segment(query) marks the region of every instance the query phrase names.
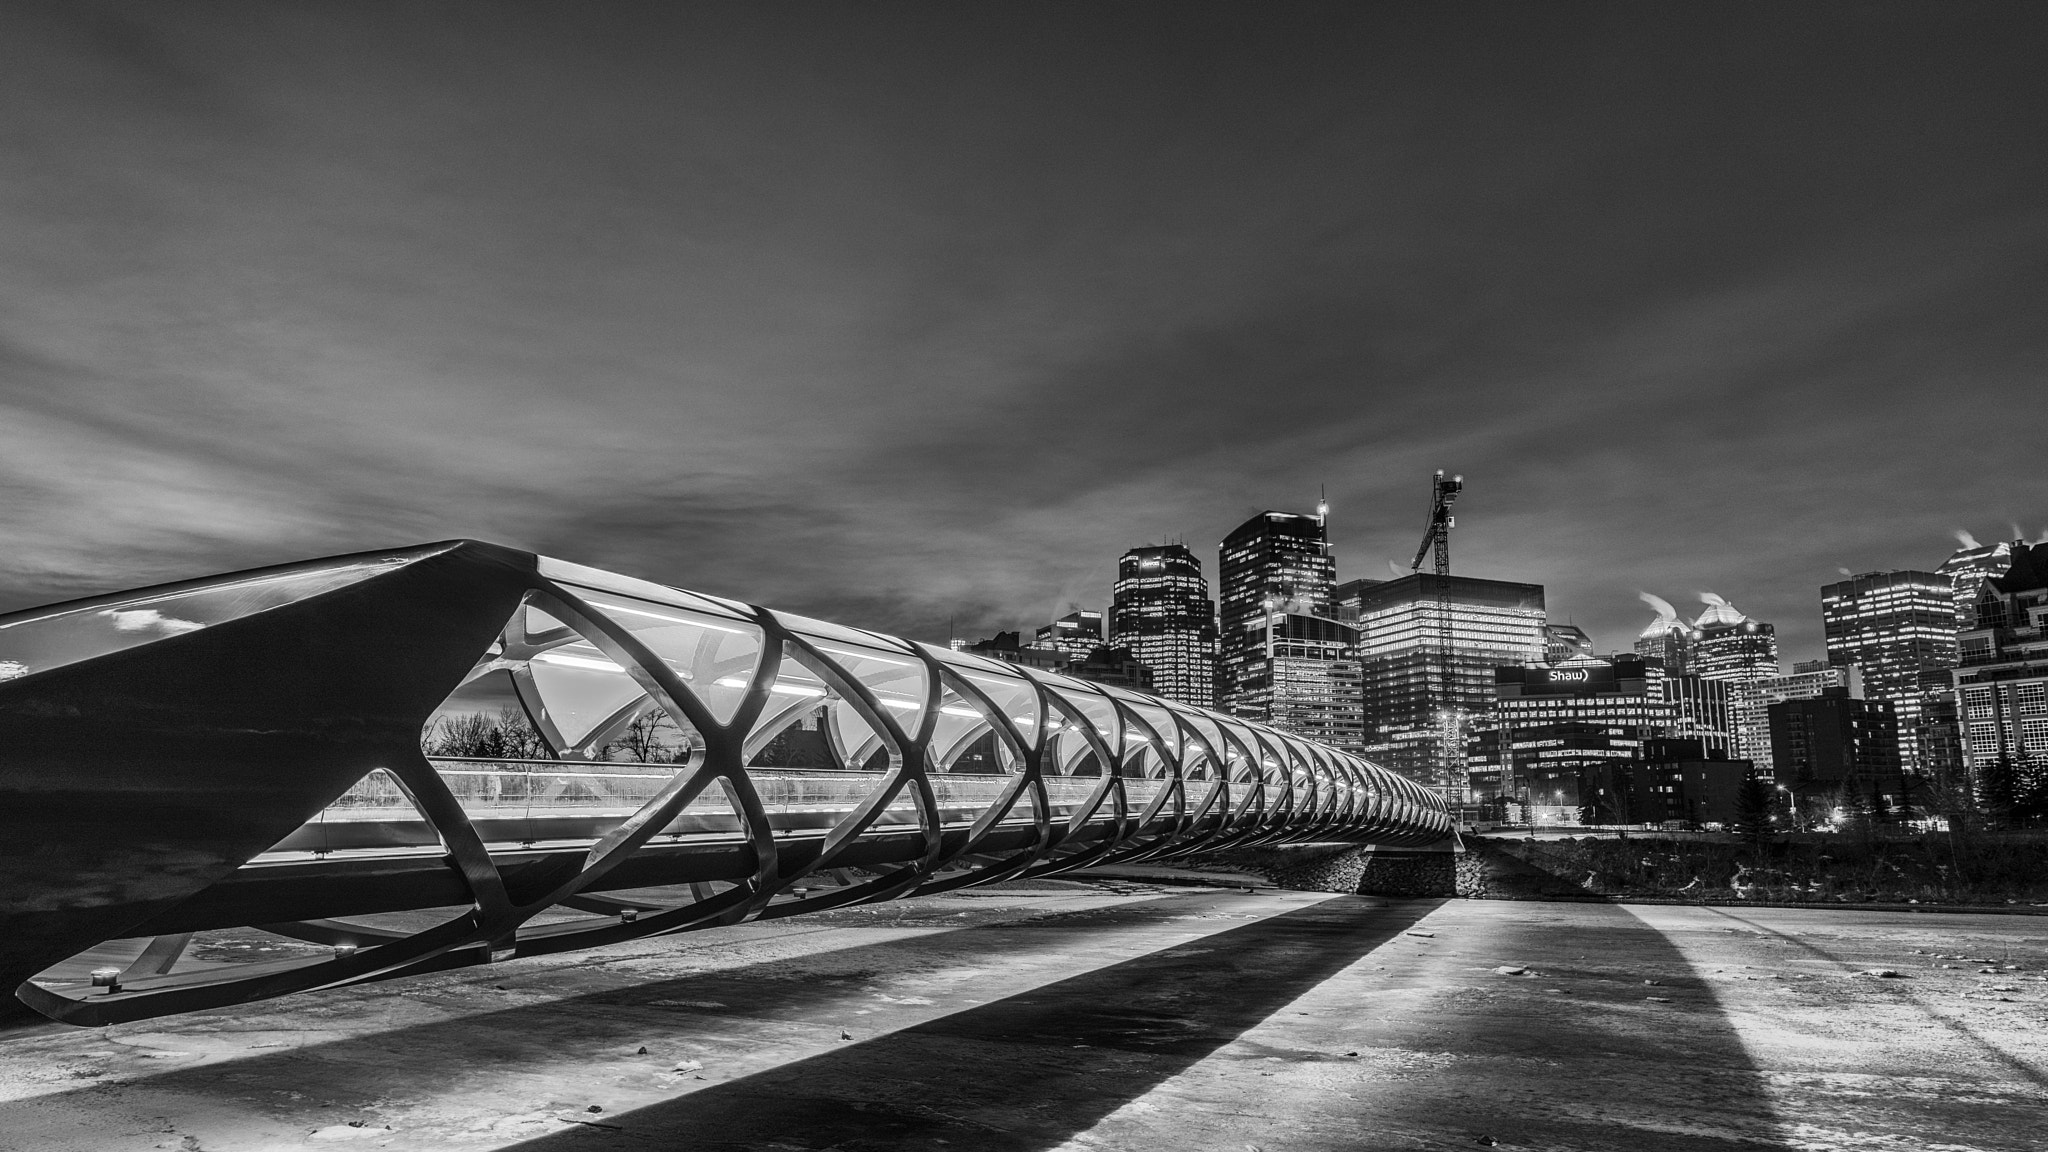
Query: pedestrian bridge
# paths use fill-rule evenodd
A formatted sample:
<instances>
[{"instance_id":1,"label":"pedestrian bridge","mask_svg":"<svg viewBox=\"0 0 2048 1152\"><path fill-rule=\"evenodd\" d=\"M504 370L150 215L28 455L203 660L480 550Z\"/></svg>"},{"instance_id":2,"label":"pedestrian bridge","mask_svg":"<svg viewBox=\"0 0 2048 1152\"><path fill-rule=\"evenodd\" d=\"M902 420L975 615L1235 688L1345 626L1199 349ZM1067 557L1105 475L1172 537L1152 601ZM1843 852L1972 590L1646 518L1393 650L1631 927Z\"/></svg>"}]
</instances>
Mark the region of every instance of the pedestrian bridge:
<instances>
[{"instance_id":1,"label":"pedestrian bridge","mask_svg":"<svg viewBox=\"0 0 2048 1152\"><path fill-rule=\"evenodd\" d=\"M0 976L29 1007L61 1021L94 1026L432 970L1074 870L1258 845L1332 841L1418 847L1447 839L1452 826L1437 796L1356 756L1215 712L468 540L301 563L98 597L0 617ZM246 959L251 936L292 942L282 959ZM240 942L243 960L222 962L220 938Z\"/></svg>"}]
</instances>

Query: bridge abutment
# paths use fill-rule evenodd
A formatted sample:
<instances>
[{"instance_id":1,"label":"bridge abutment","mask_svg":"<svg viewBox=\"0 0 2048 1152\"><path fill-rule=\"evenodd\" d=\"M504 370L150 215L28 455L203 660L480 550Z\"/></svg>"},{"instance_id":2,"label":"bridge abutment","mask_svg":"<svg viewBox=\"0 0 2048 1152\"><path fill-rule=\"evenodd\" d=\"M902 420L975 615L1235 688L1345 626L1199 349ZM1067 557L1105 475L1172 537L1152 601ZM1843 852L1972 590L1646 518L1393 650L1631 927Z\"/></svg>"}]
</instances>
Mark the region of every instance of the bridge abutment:
<instances>
[{"instance_id":1,"label":"bridge abutment","mask_svg":"<svg viewBox=\"0 0 2048 1152\"><path fill-rule=\"evenodd\" d=\"M1235 866L1262 875L1277 887L1295 890L1335 892L1401 898L1444 897L1479 894L1478 862L1469 858L1460 842L1450 841L1422 848L1394 848L1376 845L1322 844L1290 845L1237 850L1220 858Z\"/></svg>"}]
</instances>

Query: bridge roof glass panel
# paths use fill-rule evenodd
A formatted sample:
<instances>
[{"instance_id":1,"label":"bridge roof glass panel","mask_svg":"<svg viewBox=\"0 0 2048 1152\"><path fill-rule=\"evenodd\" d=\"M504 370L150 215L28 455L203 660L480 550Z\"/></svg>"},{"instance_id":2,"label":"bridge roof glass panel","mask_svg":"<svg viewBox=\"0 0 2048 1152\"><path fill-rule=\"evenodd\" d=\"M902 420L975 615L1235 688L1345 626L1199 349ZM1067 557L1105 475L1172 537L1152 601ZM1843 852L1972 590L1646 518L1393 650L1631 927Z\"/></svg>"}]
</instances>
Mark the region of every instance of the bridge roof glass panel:
<instances>
[{"instance_id":1,"label":"bridge roof glass panel","mask_svg":"<svg viewBox=\"0 0 2048 1152\"><path fill-rule=\"evenodd\" d=\"M1047 689L1078 712L1089 724L1114 754L1120 750L1120 734L1123 726L1110 701L1101 694L1081 687L1075 682L1046 684Z\"/></svg>"},{"instance_id":2,"label":"bridge roof glass panel","mask_svg":"<svg viewBox=\"0 0 2048 1152\"><path fill-rule=\"evenodd\" d=\"M1156 732L1163 743L1159 746L1161 751L1178 759L1182 753L1182 741L1180 729L1169 711L1155 703L1147 702L1141 697L1135 697L1126 705Z\"/></svg>"},{"instance_id":3,"label":"bridge roof glass panel","mask_svg":"<svg viewBox=\"0 0 2048 1152\"><path fill-rule=\"evenodd\" d=\"M921 722L927 702L929 674L927 667L915 654L857 639L821 638L804 633L803 638L810 648L860 684L907 734L915 734Z\"/></svg>"},{"instance_id":4,"label":"bridge roof glass panel","mask_svg":"<svg viewBox=\"0 0 2048 1152\"><path fill-rule=\"evenodd\" d=\"M584 591L581 598L603 617L626 630L685 683L721 724L730 720L743 698L759 664L765 641L758 625L721 614L713 614L603 591Z\"/></svg>"},{"instance_id":5,"label":"bridge roof glass panel","mask_svg":"<svg viewBox=\"0 0 2048 1152\"><path fill-rule=\"evenodd\" d=\"M538 653L526 662L525 670L536 693L540 720L561 740L558 751L567 752L579 745L627 708L646 697L646 692L632 674L595 645L579 638Z\"/></svg>"},{"instance_id":6,"label":"bridge roof glass panel","mask_svg":"<svg viewBox=\"0 0 2048 1152\"><path fill-rule=\"evenodd\" d=\"M887 652L897 659L913 658L915 649L907 642L896 638L781 611L773 611L774 618L785 627L809 639L849 645L859 648L879 650Z\"/></svg>"},{"instance_id":7,"label":"bridge roof glass panel","mask_svg":"<svg viewBox=\"0 0 2048 1152\"><path fill-rule=\"evenodd\" d=\"M543 556L538 558L537 569L541 576L575 588L612 593L725 617L745 619L748 613L744 606L625 575L575 564Z\"/></svg>"}]
</instances>

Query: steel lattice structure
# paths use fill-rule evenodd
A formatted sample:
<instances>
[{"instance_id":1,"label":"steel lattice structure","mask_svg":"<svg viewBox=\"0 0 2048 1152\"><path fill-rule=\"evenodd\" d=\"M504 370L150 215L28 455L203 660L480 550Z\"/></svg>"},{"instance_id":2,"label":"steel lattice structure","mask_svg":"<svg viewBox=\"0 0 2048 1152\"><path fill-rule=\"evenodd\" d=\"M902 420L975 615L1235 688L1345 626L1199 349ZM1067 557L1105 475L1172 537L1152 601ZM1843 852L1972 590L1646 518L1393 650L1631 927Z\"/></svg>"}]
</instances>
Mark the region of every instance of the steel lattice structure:
<instances>
[{"instance_id":1,"label":"steel lattice structure","mask_svg":"<svg viewBox=\"0 0 2048 1152\"><path fill-rule=\"evenodd\" d=\"M1438 797L1355 756L1209 711L469 540L262 569L55 605L0 619L0 974L29 1006L57 1020L95 1026L308 990L1114 863L1261 844L1331 840L1413 847L1445 840L1452 826ZM513 695L549 755L531 760L429 757L421 730L495 684ZM194 933L251 926L328 949L286 961L177 967ZM683 735L672 752L619 761L616 741L655 726ZM392 914L426 911L431 924L393 927Z\"/></svg>"}]
</instances>

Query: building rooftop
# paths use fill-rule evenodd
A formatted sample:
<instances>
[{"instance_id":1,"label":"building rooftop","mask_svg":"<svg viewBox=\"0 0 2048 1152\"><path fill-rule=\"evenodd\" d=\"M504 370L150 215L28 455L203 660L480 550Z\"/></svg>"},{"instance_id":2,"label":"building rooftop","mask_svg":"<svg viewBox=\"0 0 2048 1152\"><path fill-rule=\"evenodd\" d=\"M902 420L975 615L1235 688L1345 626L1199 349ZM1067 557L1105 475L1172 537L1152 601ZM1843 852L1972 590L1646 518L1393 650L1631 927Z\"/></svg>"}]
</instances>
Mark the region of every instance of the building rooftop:
<instances>
[{"instance_id":1,"label":"building rooftop","mask_svg":"<svg viewBox=\"0 0 2048 1152\"><path fill-rule=\"evenodd\" d=\"M1701 599L1708 606L1695 620L1692 626L1696 629L1702 629L1711 625L1718 626L1729 626L1742 624L1749 619L1727 600L1711 592L1702 592Z\"/></svg>"}]
</instances>

